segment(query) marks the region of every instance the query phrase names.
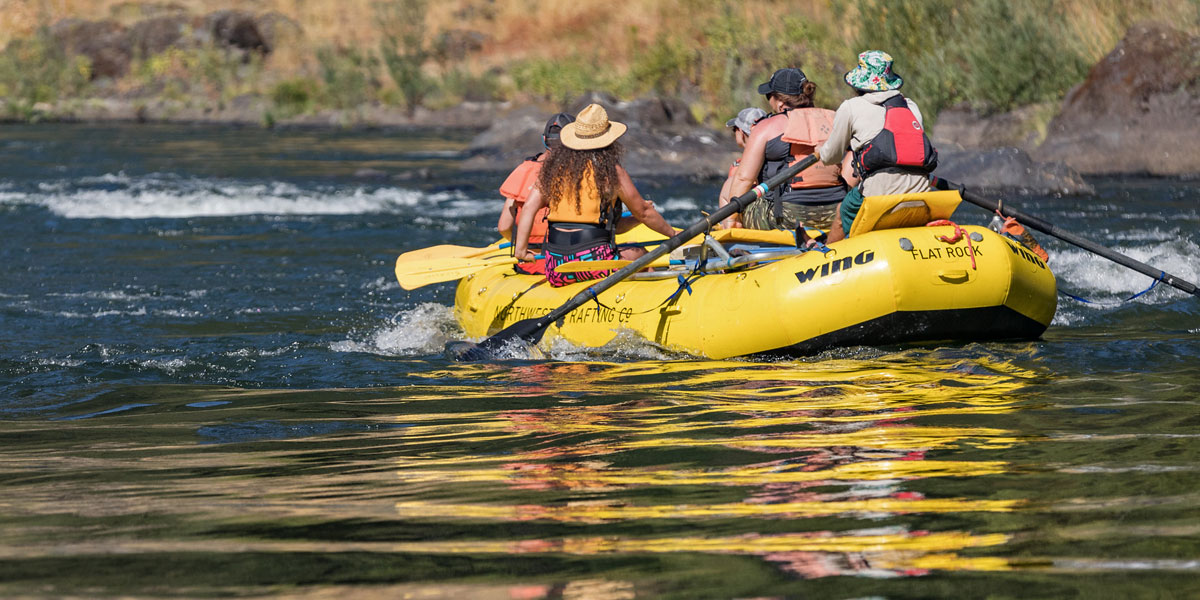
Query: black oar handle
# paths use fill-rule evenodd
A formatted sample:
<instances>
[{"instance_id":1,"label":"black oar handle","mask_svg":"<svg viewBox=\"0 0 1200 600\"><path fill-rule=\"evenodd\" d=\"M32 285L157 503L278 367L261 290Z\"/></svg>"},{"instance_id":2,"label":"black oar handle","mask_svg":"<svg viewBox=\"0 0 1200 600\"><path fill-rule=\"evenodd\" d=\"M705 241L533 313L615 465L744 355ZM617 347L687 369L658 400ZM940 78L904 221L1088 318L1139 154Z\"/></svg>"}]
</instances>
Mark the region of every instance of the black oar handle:
<instances>
[{"instance_id":1,"label":"black oar handle","mask_svg":"<svg viewBox=\"0 0 1200 600\"><path fill-rule=\"evenodd\" d=\"M968 191L962 186L938 177L931 177L931 181L937 190L956 190L967 201L993 212L997 211L1004 216L1015 218L1024 225L1062 240L1146 275L1156 280L1160 280L1178 289L1200 297L1200 290L1196 285L1129 257L1096 243L1066 231L1037 217L1023 213L1005 204L996 202Z\"/></svg>"}]
</instances>

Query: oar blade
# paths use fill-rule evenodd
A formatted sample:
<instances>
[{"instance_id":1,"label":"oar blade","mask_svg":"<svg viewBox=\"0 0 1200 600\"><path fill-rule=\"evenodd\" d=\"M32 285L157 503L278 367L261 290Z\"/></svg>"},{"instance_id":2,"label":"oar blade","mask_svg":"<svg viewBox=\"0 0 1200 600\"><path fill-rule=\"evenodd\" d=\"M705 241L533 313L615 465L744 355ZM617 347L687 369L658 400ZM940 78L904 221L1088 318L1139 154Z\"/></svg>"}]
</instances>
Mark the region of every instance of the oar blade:
<instances>
[{"instance_id":1,"label":"oar blade","mask_svg":"<svg viewBox=\"0 0 1200 600\"><path fill-rule=\"evenodd\" d=\"M550 323L548 316L519 321L476 344L468 342L451 342L446 345L446 353L456 361L485 361L518 354L521 349L538 344Z\"/></svg>"},{"instance_id":2,"label":"oar blade","mask_svg":"<svg viewBox=\"0 0 1200 600\"><path fill-rule=\"evenodd\" d=\"M516 262L513 257L504 256L494 259L449 258L431 259L420 261L397 261L395 272L398 282L404 290L412 290L431 284L458 280L481 270L495 266L506 265Z\"/></svg>"},{"instance_id":3,"label":"oar blade","mask_svg":"<svg viewBox=\"0 0 1200 600\"><path fill-rule=\"evenodd\" d=\"M408 262L447 258L477 258L508 247L510 243L506 242L498 245L481 248L456 245L440 245L409 251L399 255L398 262Z\"/></svg>"}]
</instances>

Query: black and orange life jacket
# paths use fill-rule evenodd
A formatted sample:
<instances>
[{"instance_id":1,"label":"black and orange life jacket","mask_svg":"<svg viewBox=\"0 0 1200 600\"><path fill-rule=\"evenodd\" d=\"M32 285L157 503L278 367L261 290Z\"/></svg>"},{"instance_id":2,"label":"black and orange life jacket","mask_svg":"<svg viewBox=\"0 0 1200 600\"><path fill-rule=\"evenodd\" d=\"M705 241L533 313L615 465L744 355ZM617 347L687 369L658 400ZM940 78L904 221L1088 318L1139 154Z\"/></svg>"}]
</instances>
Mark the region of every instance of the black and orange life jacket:
<instances>
[{"instance_id":1,"label":"black and orange life jacket","mask_svg":"<svg viewBox=\"0 0 1200 600\"><path fill-rule=\"evenodd\" d=\"M938 156L923 128L902 95L897 94L880 103L885 110L884 126L880 133L854 153L854 166L859 175L864 178L872 173L884 168L898 168L919 173L931 173L937 166Z\"/></svg>"},{"instance_id":2,"label":"black and orange life jacket","mask_svg":"<svg viewBox=\"0 0 1200 600\"><path fill-rule=\"evenodd\" d=\"M769 141L760 178L765 181L779 172L812 154L816 148L827 140L832 129L834 111L818 108L796 108L767 118L779 118L783 116L787 121L784 131L780 136ZM840 174L840 165L817 164L805 170L788 182L787 187L794 190L832 187L841 185ZM786 144L786 151L782 147L776 150L774 146L782 146Z\"/></svg>"}]
</instances>

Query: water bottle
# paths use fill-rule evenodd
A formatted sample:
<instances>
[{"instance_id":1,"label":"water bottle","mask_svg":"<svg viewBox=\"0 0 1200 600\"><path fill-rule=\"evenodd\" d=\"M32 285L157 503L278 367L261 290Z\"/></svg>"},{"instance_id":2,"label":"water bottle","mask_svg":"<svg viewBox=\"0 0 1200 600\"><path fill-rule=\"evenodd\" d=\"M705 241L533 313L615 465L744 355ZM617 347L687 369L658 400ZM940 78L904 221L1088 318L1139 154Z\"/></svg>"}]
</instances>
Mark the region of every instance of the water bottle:
<instances>
[{"instance_id":1,"label":"water bottle","mask_svg":"<svg viewBox=\"0 0 1200 600\"><path fill-rule=\"evenodd\" d=\"M992 219L988 226L988 228L997 233L1001 233L1003 228L1004 220L999 214L995 214Z\"/></svg>"}]
</instances>

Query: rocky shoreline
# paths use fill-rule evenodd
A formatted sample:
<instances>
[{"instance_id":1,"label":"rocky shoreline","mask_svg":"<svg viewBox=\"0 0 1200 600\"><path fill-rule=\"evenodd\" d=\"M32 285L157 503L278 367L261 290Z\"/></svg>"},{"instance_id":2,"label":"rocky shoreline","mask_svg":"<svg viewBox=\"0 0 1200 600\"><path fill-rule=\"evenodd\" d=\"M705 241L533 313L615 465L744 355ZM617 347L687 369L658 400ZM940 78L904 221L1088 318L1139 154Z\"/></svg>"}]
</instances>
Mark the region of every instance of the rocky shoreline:
<instances>
[{"instance_id":1,"label":"rocky shoreline","mask_svg":"<svg viewBox=\"0 0 1200 600\"><path fill-rule=\"evenodd\" d=\"M1033 106L998 115L986 115L962 108L941 111L931 132L941 158L938 176L975 188L1015 188L1044 193L1078 194L1092 191L1082 175L1145 174L1159 176L1193 176L1200 171L1200 39L1162 24L1146 23L1131 28L1126 37L1059 106ZM540 132L546 118L557 110L549 106L517 106L507 102L469 102L439 110L418 107L410 113L394 106L367 105L347 110L324 110L285 118L273 116L268 99L246 94L215 105L204 101L113 98L78 99L34 105L26 121L87 122L161 122L229 126L376 128L450 128L480 131L471 143L462 170L502 173L541 149ZM738 152L728 133L697 124L682 100L657 97L622 100L600 93L587 93L564 109L573 113L592 101L604 104L613 118L631 126L623 141L626 165L634 176L670 176L704 180L722 178ZM77 37L90 30L77 23L62 28ZM0 115L8 112L0 99ZM242 39L249 52L254 45Z\"/></svg>"}]
</instances>

